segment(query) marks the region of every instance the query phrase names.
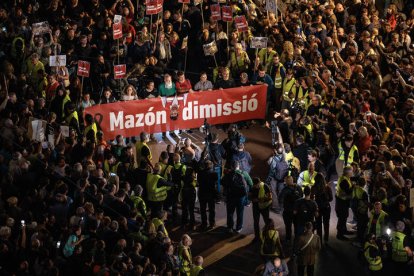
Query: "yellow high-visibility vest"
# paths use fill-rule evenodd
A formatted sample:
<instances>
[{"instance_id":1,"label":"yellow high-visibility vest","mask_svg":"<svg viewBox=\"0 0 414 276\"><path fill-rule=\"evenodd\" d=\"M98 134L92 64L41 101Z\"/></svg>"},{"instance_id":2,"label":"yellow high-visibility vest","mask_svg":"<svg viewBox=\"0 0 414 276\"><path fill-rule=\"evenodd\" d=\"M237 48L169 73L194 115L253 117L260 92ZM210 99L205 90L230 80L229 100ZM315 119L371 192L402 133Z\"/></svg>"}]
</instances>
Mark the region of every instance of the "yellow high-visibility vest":
<instances>
[{"instance_id":1,"label":"yellow high-visibility vest","mask_svg":"<svg viewBox=\"0 0 414 276\"><path fill-rule=\"evenodd\" d=\"M163 178L160 175L156 174L149 173L147 176L146 187L147 185L147 192L148 200L151 201L155 201L157 202L166 200L167 194L166 190L167 191L165 186L161 187L157 187L158 181Z\"/></svg>"},{"instance_id":2,"label":"yellow high-visibility vest","mask_svg":"<svg viewBox=\"0 0 414 276\"><path fill-rule=\"evenodd\" d=\"M346 181L349 186L350 190L352 188L352 184L350 178L346 176L342 175L338 180L336 188L336 196L341 199L344 200L348 200L352 198L352 194L349 195L343 191L341 187L340 188L340 183L344 180Z\"/></svg>"},{"instance_id":3,"label":"yellow high-visibility vest","mask_svg":"<svg viewBox=\"0 0 414 276\"><path fill-rule=\"evenodd\" d=\"M266 198L265 188L265 184L262 182L260 182L259 185L259 191L258 196L259 202L258 204L260 209L264 209L271 205L272 201L272 199L267 199L269 200L263 201L262 199Z\"/></svg>"},{"instance_id":4,"label":"yellow high-visibility vest","mask_svg":"<svg viewBox=\"0 0 414 276\"><path fill-rule=\"evenodd\" d=\"M377 250L378 250L378 246L375 244L371 244L373 243L366 242L364 248L364 255L369 265L369 269L372 271L378 271L382 269L382 260L380 256L375 256L377 257L373 258L369 255L369 251L371 247L376 249Z\"/></svg>"}]
</instances>

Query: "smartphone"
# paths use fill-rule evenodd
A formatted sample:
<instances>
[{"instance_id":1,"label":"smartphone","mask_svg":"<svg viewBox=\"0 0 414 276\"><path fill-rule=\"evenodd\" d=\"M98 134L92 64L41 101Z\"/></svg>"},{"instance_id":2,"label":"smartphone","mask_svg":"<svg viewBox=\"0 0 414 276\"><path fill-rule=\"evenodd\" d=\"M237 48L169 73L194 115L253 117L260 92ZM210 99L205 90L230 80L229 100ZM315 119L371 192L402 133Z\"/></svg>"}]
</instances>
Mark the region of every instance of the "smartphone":
<instances>
[{"instance_id":1,"label":"smartphone","mask_svg":"<svg viewBox=\"0 0 414 276\"><path fill-rule=\"evenodd\" d=\"M21 226L25 226L25 220L21 220Z\"/></svg>"},{"instance_id":2,"label":"smartphone","mask_svg":"<svg viewBox=\"0 0 414 276\"><path fill-rule=\"evenodd\" d=\"M114 173L111 173L108 175L112 176L116 176L118 174Z\"/></svg>"},{"instance_id":3,"label":"smartphone","mask_svg":"<svg viewBox=\"0 0 414 276\"><path fill-rule=\"evenodd\" d=\"M58 241L56 243L56 248L60 248L61 243L62 242Z\"/></svg>"}]
</instances>

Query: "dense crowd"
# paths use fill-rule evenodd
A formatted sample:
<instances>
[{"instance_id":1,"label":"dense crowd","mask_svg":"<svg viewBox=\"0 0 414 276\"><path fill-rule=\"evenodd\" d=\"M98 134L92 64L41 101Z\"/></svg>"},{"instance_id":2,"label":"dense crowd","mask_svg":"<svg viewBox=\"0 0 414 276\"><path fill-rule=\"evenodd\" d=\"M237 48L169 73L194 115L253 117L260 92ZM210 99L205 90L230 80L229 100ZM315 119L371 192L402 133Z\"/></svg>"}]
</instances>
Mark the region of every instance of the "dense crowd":
<instances>
[{"instance_id":1,"label":"dense crowd","mask_svg":"<svg viewBox=\"0 0 414 276\"><path fill-rule=\"evenodd\" d=\"M194 212L197 196L202 220L198 230L203 231L215 228L215 202L222 199L226 202L228 232L242 233L244 207L251 206L253 213L255 241L259 242L264 265L257 270L262 275L288 275L287 256L297 264L299 275L312 275L318 250L329 238L331 203L335 197L335 210L338 218L336 239L346 241L356 232L353 244L361 249L361 258L372 275L381 275L392 270L395 275L413 275L413 209L409 202L414 172L414 45L410 37L414 35L414 2L409 0L279 0L277 14L266 9L266 2L247 0L220 2L221 6L230 6L234 16L246 16L248 31L238 31L234 23L212 19L209 0L187 4L165 0L161 14L147 15L144 1L119 0L63 1L16 0L0 2L0 174L0 274L9 275L204 275L203 256L191 256L191 236L183 235L180 241L172 241L168 232L169 225L180 224L191 233L196 227ZM189 138L177 148L171 145L158 158L152 155L148 142L155 137L143 132L139 138L118 136L114 141L107 141L92 116L81 117L85 108L99 104L178 95L255 84L267 84L266 119L254 122L271 129L273 151L268 160L269 174L265 179L250 176L253 162L245 147L246 140L238 129L251 127L251 121L219 126L227 131L229 137L220 137L213 130L209 135L204 149L196 149ZM282 214L287 236L280 236L269 211ZM112 39L114 15L121 15L122 37L117 40ZM84 79L76 74L79 60L90 62L90 75ZM32 117L45 121L41 135L33 137ZM267 46L261 49L253 49L249 43L255 37L267 37ZM127 64L126 76L115 80L113 65ZM218 48L214 56L204 56L203 46L215 41ZM51 63L50 56L66 55L66 65ZM282 251L292 246L292 257ZM264 218L265 228L260 228L260 216ZM348 218L353 220L353 230L347 223ZM60 126L69 126L67 135Z\"/></svg>"}]
</instances>

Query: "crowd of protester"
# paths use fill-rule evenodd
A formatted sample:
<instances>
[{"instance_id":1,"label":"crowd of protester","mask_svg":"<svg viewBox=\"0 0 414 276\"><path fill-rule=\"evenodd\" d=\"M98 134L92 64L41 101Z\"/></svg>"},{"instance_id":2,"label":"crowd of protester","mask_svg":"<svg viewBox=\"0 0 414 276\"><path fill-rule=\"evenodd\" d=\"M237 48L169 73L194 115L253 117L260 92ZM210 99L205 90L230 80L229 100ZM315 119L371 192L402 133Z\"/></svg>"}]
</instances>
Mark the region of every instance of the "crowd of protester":
<instances>
[{"instance_id":1,"label":"crowd of protester","mask_svg":"<svg viewBox=\"0 0 414 276\"><path fill-rule=\"evenodd\" d=\"M277 15L265 9L265 3L248 0L220 2L231 7L234 16L245 15L249 31L239 32L233 22L216 21L211 17L210 0L187 4L165 1L160 15L147 16L144 1L131 2L131 0L51 1L18 0L0 2L0 143L0 216L0 273L7 275L205 275L202 256L191 257L191 236L183 235L180 241L172 241L163 222L177 223L178 208L181 204L181 225L192 232L197 224L194 214L197 186L201 217L200 231L215 228L215 202L220 199L226 200L228 232L242 233L244 208L252 205L255 241L260 241L260 252L265 264L260 273L264 275L288 275L288 269L283 251L293 243L293 259L298 265L298 275L312 275L320 245L329 241L330 217L334 197L337 217L337 240L348 241L353 233L346 220L351 220L356 230L355 246L360 247L367 268L373 276L393 270L396 275L413 274L413 210L409 202L414 172L414 45L410 37L414 35L414 2L409 0L296 0L280 1ZM182 148L169 145L159 158L153 157L148 142L153 137L141 132L140 138L118 136L114 141L107 141L91 115L82 119L83 110L93 105L175 95L256 84L267 84L266 119L258 123L271 129L274 140L268 178L250 177L253 160L245 148L246 140L237 128L251 127L252 121L221 127L229 131L225 140L212 131L204 151L194 148L190 139L186 140ZM114 15L121 15L123 37L118 40L111 39ZM30 117L46 121L43 135L33 138ZM269 211L282 214L287 236L281 237ZM90 78L77 77L78 60L90 61ZM267 48L255 50L250 47L252 37L268 37ZM114 80L113 65L127 64L126 77ZM213 56L204 56L203 45L216 41L218 52ZM66 55L66 66L51 66L49 56ZM39 33L32 32L32 23L49 22ZM70 126L68 137L64 136L60 126ZM264 218L265 226L260 228L260 217ZM237 223L232 219L236 211Z\"/></svg>"}]
</instances>

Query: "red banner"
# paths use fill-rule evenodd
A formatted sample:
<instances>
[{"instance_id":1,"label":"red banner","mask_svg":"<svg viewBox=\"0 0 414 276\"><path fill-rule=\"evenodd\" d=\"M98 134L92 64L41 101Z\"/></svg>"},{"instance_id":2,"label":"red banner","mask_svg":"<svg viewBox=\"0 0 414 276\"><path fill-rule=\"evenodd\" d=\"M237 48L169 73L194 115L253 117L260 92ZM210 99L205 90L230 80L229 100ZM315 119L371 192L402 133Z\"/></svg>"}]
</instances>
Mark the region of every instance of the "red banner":
<instances>
[{"instance_id":1,"label":"red banner","mask_svg":"<svg viewBox=\"0 0 414 276\"><path fill-rule=\"evenodd\" d=\"M115 65L114 68L114 79L119 79L123 78L126 74L126 64L122 64L118 65Z\"/></svg>"},{"instance_id":2,"label":"red banner","mask_svg":"<svg viewBox=\"0 0 414 276\"><path fill-rule=\"evenodd\" d=\"M147 0L146 3L146 14L149 15L157 14L161 12L163 8L163 0Z\"/></svg>"},{"instance_id":3,"label":"red banner","mask_svg":"<svg viewBox=\"0 0 414 276\"><path fill-rule=\"evenodd\" d=\"M243 32L248 31L248 25L245 16L236 16L234 20L235 20L236 29L240 32Z\"/></svg>"},{"instance_id":4,"label":"red banner","mask_svg":"<svg viewBox=\"0 0 414 276\"><path fill-rule=\"evenodd\" d=\"M89 77L90 71L90 63L86 61L78 60L78 64L77 75L80 76L85 77Z\"/></svg>"},{"instance_id":5,"label":"red banner","mask_svg":"<svg viewBox=\"0 0 414 276\"><path fill-rule=\"evenodd\" d=\"M118 39L122 38L123 33L122 32L122 23L120 22L116 23L114 23L113 26L113 39Z\"/></svg>"},{"instance_id":6,"label":"red banner","mask_svg":"<svg viewBox=\"0 0 414 276\"><path fill-rule=\"evenodd\" d=\"M178 0L178 3L189 4L190 4L190 0Z\"/></svg>"},{"instance_id":7,"label":"red banner","mask_svg":"<svg viewBox=\"0 0 414 276\"><path fill-rule=\"evenodd\" d=\"M229 123L254 119L261 119L265 118L265 113L267 85L256 85L220 90L209 91L190 93L184 96L168 98L156 98L113 103L93 106L85 109L85 114L91 114L103 132L105 139L114 139L119 134L125 137L137 136L143 131L151 133L165 132L171 130L197 128L203 125L205 118L210 125Z\"/></svg>"},{"instance_id":8,"label":"red banner","mask_svg":"<svg viewBox=\"0 0 414 276\"><path fill-rule=\"evenodd\" d=\"M233 16L232 7L228 6L222 6L222 20L225 22L231 22L233 20Z\"/></svg>"},{"instance_id":9,"label":"red banner","mask_svg":"<svg viewBox=\"0 0 414 276\"><path fill-rule=\"evenodd\" d=\"M211 16L213 20L221 20L221 18L220 5L218 4L212 4L214 5L210 5L211 12Z\"/></svg>"}]
</instances>

